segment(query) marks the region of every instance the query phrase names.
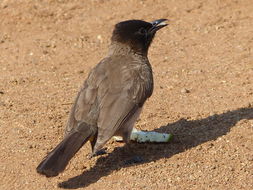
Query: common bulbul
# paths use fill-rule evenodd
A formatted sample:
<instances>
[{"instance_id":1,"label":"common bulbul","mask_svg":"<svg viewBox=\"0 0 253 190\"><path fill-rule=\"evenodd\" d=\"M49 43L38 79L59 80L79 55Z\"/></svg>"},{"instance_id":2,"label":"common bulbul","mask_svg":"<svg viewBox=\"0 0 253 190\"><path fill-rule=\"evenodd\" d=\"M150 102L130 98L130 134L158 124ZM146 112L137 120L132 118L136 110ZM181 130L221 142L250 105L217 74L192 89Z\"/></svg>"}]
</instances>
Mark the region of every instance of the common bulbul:
<instances>
[{"instance_id":1,"label":"common bulbul","mask_svg":"<svg viewBox=\"0 0 253 190\"><path fill-rule=\"evenodd\" d=\"M165 22L168 19L161 19L151 22L147 22L140 20L129 20L121 22L115 25L111 39L108 55L92 69L77 95L74 103L71 109L65 132L65 137L42 161L37 168L37 172L48 177L56 176L64 170L70 160L81 147L89 140L92 148L92 155L95 155L105 144L108 140L114 136L121 136L124 142L129 142L131 133L135 122L139 116L145 102L151 95L153 91L153 78L151 66L147 56L149 47L157 31L167 25Z\"/></svg>"}]
</instances>

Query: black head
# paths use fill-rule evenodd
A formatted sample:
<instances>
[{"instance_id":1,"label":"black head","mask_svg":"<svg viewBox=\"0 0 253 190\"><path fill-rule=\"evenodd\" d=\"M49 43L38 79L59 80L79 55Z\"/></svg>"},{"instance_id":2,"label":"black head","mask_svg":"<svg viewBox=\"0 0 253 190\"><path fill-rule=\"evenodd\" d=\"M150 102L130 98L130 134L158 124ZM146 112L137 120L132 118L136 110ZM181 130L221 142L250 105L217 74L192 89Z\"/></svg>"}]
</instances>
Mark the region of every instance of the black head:
<instances>
[{"instance_id":1,"label":"black head","mask_svg":"<svg viewBox=\"0 0 253 190\"><path fill-rule=\"evenodd\" d=\"M129 46L134 50L143 53L147 53L149 47L155 35L156 31L168 25L164 22L168 19L160 19L152 22L147 22L140 20L130 20L121 22L115 25L115 26L112 37L112 42L117 42L128 45Z\"/></svg>"}]
</instances>

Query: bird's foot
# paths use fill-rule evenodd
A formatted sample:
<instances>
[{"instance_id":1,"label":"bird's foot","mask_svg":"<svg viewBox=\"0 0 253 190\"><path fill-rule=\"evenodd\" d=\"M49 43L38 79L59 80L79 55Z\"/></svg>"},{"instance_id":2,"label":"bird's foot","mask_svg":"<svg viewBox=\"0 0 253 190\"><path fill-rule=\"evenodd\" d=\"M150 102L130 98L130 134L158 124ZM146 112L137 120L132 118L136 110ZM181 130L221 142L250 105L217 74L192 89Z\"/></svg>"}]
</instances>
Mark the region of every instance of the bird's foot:
<instances>
[{"instance_id":1,"label":"bird's foot","mask_svg":"<svg viewBox=\"0 0 253 190\"><path fill-rule=\"evenodd\" d=\"M97 156L107 154L106 150L108 149L106 148L104 148L94 153L89 154L88 157L90 159Z\"/></svg>"}]
</instances>

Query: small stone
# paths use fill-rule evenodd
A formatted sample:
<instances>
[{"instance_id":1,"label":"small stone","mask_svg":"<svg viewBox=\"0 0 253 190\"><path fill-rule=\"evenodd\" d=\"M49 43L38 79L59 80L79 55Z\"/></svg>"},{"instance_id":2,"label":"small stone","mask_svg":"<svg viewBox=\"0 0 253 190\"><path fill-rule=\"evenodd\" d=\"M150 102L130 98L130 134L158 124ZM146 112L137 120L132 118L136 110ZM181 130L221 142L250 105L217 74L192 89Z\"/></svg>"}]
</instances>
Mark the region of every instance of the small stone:
<instances>
[{"instance_id":1,"label":"small stone","mask_svg":"<svg viewBox=\"0 0 253 190\"><path fill-rule=\"evenodd\" d=\"M45 55L49 53L47 50L43 50L42 54L43 53Z\"/></svg>"},{"instance_id":2,"label":"small stone","mask_svg":"<svg viewBox=\"0 0 253 190\"><path fill-rule=\"evenodd\" d=\"M169 57L165 56L163 61L165 62L168 61Z\"/></svg>"},{"instance_id":3,"label":"small stone","mask_svg":"<svg viewBox=\"0 0 253 190\"><path fill-rule=\"evenodd\" d=\"M0 91L0 94L4 94L4 92L2 91Z\"/></svg>"},{"instance_id":4,"label":"small stone","mask_svg":"<svg viewBox=\"0 0 253 190\"><path fill-rule=\"evenodd\" d=\"M97 38L98 40L102 40L102 36L100 35L98 35Z\"/></svg>"},{"instance_id":5,"label":"small stone","mask_svg":"<svg viewBox=\"0 0 253 190\"><path fill-rule=\"evenodd\" d=\"M104 42L103 41L102 36L100 35L98 35L97 38L100 43Z\"/></svg>"},{"instance_id":6,"label":"small stone","mask_svg":"<svg viewBox=\"0 0 253 190\"><path fill-rule=\"evenodd\" d=\"M188 89L184 88L182 90L181 88L181 93L190 93L190 91Z\"/></svg>"}]
</instances>

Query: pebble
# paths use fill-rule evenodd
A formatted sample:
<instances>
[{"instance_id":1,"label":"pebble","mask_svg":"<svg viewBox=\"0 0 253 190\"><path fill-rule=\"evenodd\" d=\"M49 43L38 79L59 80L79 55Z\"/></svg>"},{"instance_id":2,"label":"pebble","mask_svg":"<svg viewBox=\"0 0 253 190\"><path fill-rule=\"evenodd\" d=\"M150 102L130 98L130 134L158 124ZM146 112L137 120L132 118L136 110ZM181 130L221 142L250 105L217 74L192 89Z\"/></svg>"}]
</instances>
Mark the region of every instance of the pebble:
<instances>
[{"instance_id":1,"label":"pebble","mask_svg":"<svg viewBox=\"0 0 253 190\"><path fill-rule=\"evenodd\" d=\"M190 91L188 89L184 88L182 88L181 91L181 93L190 93Z\"/></svg>"},{"instance_id":2,"label":"pebble","mask_svg":"<svg viewBox=\"0 0 253 190\"><path fill-rule=\"evenodd\" d=\"M97 38L100 43L104 42L103 41L102 36L100 35L98 35Z\"/></svg>"}]
</instances>

